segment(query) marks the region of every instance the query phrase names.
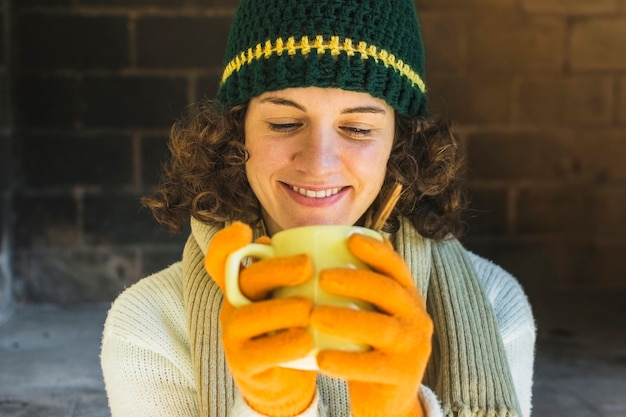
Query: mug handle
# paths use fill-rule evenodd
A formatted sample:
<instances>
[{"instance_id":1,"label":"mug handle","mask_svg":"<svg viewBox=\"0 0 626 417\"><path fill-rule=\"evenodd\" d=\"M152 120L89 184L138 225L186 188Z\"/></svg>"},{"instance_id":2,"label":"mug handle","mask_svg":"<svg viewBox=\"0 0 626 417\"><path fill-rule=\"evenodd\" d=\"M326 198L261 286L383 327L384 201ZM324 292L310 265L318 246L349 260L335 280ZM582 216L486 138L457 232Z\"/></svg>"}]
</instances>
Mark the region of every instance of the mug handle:
<instances>
[{"instance_id":1,"label":"mug handle","mask_svg":"<svg viewBox=\"0 0 626 417\"><path fill-rule=\"evenodd\" d=\"M270 258L275 256L274 248L268 245L255 243L252 243L232 253L227 258L225 268L225 287L226 297L230 304L236 307L240 307L249 304L253 302L242 294L239 284L239 271L242 260L247 257L254 257L260 259Z\"/></svg>"}]
</instances>

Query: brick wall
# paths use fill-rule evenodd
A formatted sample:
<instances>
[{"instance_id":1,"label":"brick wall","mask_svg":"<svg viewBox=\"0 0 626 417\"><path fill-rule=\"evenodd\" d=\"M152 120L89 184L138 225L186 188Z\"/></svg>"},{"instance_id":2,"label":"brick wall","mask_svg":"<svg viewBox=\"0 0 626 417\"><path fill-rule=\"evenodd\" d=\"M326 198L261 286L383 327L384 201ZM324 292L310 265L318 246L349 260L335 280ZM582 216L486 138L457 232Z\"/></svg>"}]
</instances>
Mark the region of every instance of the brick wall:
<instances>
[{"instance_id":1,"label":"brick wall","mask_svg":"<svg viewBox=\"0 0 626 417\"><path fill-rule=\"evenodd\" d=\"M3 0L12 6L10 52L14 58L13 87L14 140L17 154L13 196L14 286L17 299L31 301L73 301L111 299L125 286L179 258L185 236L170 237L156 226L146 211L140 210L139 197L155 187L169 127L187 104L216 91L227 30L237 1L229 0ZM620 255L626 247L624 214L626 169L622 162L626 149L626 42L626 0L418 0L428 51L428 76L433 111L453 117L470 152L470 185L474 203L465 244L510 269L529 288L593 287L626 287ZM7 66L0 61L0 86Z\"/></svg>"},{"instance_id":2,"label":"brick wall","mask_svg":"<svg viewBox=\"0 0 626 417\"><path fill-rule=\"evenodd\" d=\"M469 152L470 180L474 210L469 218L470 231L464 241L472 249L493 259L514 273L530 288L626 288L626 266L622 260L626 244L626 129L626 0L417 0L421 6L428 52L432 107L456 120Z\"/></svg>"}]
</instances>

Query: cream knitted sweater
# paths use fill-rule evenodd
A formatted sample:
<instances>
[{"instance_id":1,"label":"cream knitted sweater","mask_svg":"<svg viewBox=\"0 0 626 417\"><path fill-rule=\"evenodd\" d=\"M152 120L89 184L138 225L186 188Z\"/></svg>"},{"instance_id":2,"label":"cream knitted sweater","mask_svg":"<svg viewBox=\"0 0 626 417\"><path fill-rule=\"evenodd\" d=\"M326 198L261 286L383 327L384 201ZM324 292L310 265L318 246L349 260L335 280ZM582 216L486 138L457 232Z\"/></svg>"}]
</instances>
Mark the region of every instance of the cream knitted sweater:
<instances>
[{"instance_id":1,"label":"cream knitted sweater","mask_svg":"<svg viewBox=\"0 0 626 417\"><path fill-rule=\"evenodd\" d=\"M183 298L181 262L144 279L125 291L114 303L108 315L104 330L101 356L102 366L112 417L199 417L199 411ZM514 278L493 263L470 253L469 257L492 306L503 342L523 417L530 416L532 376L534 357L535 327L529 303L520 286ZM249 408L238 393L226 393L235 396L231 410L219 410L226 404L215 402L216 415L260 416ZM429 417L442 416L442 411L433 392L427 386L422 386L420 397ZM325 416L325 406L319 396L301 416ZM224 356L218 355L207 359L210 367L227 367ZM214 381L227 391L231 385L226 381ZM206 337L221 337L217 334Z\"/></svg>"}]
</instances>

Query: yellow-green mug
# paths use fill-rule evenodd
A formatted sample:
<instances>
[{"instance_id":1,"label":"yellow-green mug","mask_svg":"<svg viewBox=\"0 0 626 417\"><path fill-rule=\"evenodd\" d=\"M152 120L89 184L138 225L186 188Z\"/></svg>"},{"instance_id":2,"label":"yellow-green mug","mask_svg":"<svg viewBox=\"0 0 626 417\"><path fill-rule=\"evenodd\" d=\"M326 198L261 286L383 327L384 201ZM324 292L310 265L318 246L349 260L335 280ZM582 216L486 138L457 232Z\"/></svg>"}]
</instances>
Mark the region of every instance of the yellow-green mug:
<instances>
[{"instance_id":1,"label":"yellow-green mug","mask_svg":"<svg viewBox=\"0 0 626 417\"><path fill-rule=\"evenodd\" d=\"M239 287L239 271L241 263L245 258L265 259L275 257L283 257L306 254L311 258L314 268L314 275L310 280L299 285L279 288L272 292L272 298L279 298L297 295L311 299L317 305L328 305L356 309L373 310L371 304L361 300L329 294L320 287L318 281L319 271L330 268L370 269L369 267L356 258L347 248L347 239L351 234L360 233L382 241L382 235L377 231L363 227L340 225L315 225L287 229L277 233L272 237L270 245L252 243L232 253L227 259L225 273L225 286L227 299L234 306L239 307L253 302L244 296ZM319 350L334 349L359 352L369 350L368 346L344 338L327 335L313 329L309 329L316 346L306 357L281 365L286 367L313 370L317 369L316 355Z\"/></svg>"}]
</instances>

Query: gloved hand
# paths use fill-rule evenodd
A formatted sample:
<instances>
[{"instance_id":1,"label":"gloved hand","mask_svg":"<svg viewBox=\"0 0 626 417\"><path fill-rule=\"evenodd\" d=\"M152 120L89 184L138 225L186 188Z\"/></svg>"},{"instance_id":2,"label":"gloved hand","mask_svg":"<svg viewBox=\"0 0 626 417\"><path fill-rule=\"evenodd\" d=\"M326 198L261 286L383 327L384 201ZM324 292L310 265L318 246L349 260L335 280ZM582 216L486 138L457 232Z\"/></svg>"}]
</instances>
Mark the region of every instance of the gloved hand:
<instances>
[{"instance_id":1,"label":"gloved hand","mask_svg":"<svg viewBox=\"0 0 626 417\"><path fill-rule=\"evenodd\" d=\"M295 297L280 299L264 300L268 293L276 287L299 284L309 279L313 273L312 263L306 255L287 258L272 258L256 262L240 273L240 287L244 295L255 302L235 309L224 297L220 318L222 326L222 339L227 361L236 384L247 403L256 411L267 416L292 416L302 413L311 403L316 391L316 372L282 368L279 364L304 357L314 346L313 339L305 329L309 324L312 302L305 298ZM233 252L251 242L252 233L248 225L236 222L216 234L209 246L205 260L205 269L224 292L224 272L226 259Z\"/></svg>"},{"instance_id":2,"label":"gloved hand","mask_svg":"<svg viewBox=\"0 0 626 417\"><path fill-rule=\"evenodd\" d=\"M340 335L371 346L371 351L357 353L329 350L321 351L317 357L320 372L348 381L352 414L354 417L375 416L394 417L423 416L424 412L417 396L431 351L432 321L426 310L425 303L415 287L409 269L401 257L394 251L389 242L382 242L356 233L349 238L348 245L352 253L359 259L371 267L373 271L350 269L329 269L321 272L320 281L322 288L331 293L363 299L373 304L379 311L361 311L327 306L315 307L311 320L311 326L331 335Z\"/></svg>"}]
</instances>

